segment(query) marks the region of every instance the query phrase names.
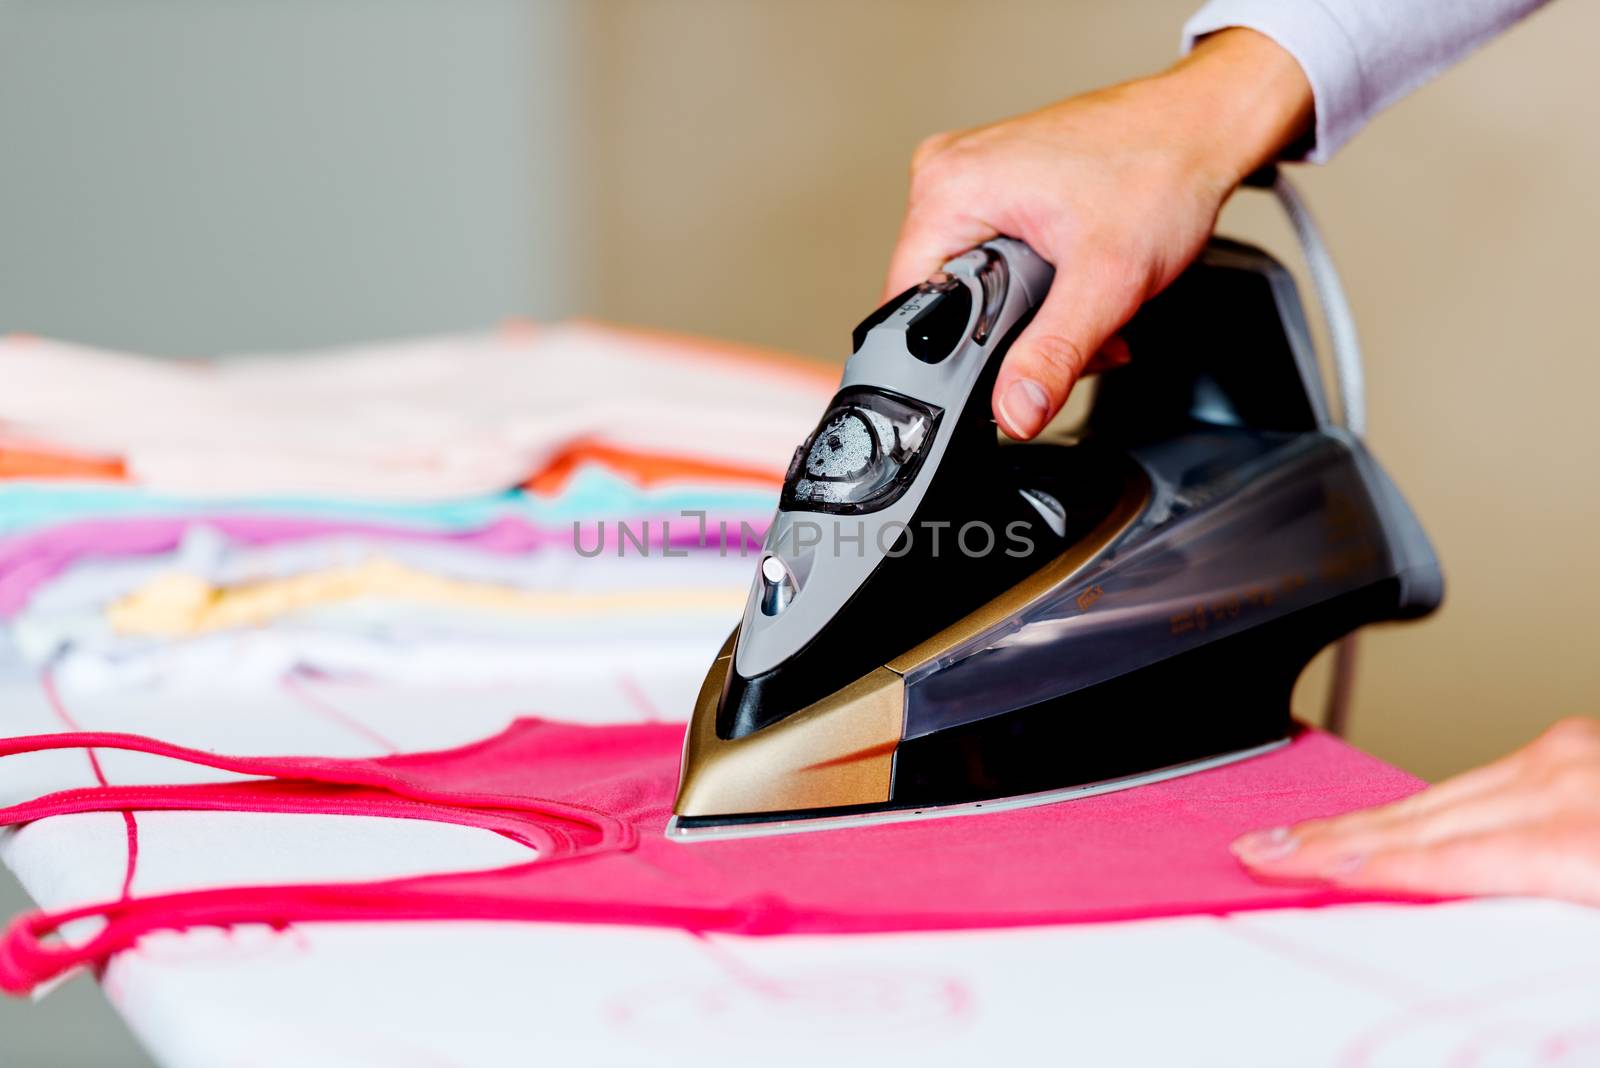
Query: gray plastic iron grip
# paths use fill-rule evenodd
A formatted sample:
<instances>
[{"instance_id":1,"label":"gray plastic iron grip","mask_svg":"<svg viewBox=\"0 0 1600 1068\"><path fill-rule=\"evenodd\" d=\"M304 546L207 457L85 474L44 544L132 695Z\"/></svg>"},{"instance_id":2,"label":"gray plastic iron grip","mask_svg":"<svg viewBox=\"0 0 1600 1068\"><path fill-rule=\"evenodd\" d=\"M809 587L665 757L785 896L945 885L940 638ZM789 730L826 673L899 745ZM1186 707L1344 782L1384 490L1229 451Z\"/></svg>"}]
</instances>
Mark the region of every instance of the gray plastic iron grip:
<instances>
[{"instance_id":1,"label":"gray plastic iron grip","mask_svg":"<svg viewBox=\"0 0 1600 1068\"><path fill-rule=\"evenodd\" d=\"M855 351L846 366L840 389L856 387L892 391L949 412L963 412L985 387L991 387L1006 348L1049 290L1054 269L1022 241L998 237L947 261L942 271L881 307L855 330Z\"/></svg>"}]
</instances>

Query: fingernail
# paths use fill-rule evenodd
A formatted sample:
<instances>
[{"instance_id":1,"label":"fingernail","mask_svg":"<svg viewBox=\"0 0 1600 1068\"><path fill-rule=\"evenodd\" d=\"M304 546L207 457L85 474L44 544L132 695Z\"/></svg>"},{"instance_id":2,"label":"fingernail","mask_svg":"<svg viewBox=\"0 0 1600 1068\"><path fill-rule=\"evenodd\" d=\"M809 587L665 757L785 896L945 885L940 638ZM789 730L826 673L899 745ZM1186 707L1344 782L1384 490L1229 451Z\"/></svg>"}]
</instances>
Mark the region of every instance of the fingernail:
<instances>
[{"instance_id":1,"label":"fingernail","mask_svg":"<svg viewBox=\"0 0 1600 1068\"><path fill-rule=\"evenodd\" d=\"M1043 387L1036 382L1028 379L1018 379L1009 386L1002 396L1000 405L1002 414L1010 429L1030 438L1042 429L1048 414L1048 396Z\"/></svg>"},{"instance_id":2,"label":"fingernail","mask_svg":"<svg viewBox=\"0 0 1600 1068\"><path fill-rule=\"evenodd\" d=\"M1296 850L1299 844L1289 827L1277 827L1267 830L1253 832L1242 836L1233 842L1231 848L1235 855L1247 860L1261 862L1278 860L1288 856Z\"/></svg>"},{"instance_id":3,"label":"fingernail","mask_svg":"<svg viewBox=\"0 0 1600 1068\"><path fill-rule=\"evenodd\" d=\"M1327 868L1327 877L1336 880L1346 878L1354 874L1362 867L1367 857L1363 854L1348 854L1336 858Z\"/></svg>"}]
</instances>

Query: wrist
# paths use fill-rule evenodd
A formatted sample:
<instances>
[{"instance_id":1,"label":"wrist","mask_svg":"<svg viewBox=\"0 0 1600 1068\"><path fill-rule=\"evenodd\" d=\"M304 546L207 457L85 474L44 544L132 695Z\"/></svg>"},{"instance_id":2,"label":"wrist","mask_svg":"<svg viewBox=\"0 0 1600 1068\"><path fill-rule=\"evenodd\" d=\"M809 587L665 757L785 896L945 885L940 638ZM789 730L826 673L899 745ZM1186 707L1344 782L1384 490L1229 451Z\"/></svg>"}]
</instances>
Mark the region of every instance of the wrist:
<instances>
[{"instance_id":1,"label":"wrist","mask_svg":"<svg viewBox=\"0 0 1600 1068\"><path fill-rule=\"evenodd\" d=\"M1269 37L1248 28L1229 28L1202 39L1188 56L1155 79L1172 98L1190 164L1228 191L1254 171L1280 158L1286 150L1309 134L1314 120L1314 100L1311 86L1297 60Z\"/></svg>"}]
</instances>

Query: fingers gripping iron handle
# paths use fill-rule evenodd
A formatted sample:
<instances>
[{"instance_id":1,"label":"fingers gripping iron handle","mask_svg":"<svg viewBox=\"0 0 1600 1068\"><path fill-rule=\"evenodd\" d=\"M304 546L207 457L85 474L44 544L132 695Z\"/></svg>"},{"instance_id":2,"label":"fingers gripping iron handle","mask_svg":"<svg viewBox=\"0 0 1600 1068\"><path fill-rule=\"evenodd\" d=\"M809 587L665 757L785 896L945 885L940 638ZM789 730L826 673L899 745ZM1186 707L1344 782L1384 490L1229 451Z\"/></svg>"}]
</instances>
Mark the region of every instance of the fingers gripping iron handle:
<instances>
[{"instance_id":1,"label":"fingers gripping iron handle","mask_svg":"<svg viewBox=\"0 0 1600 1068\"><path fill-rule=\"evenodd\" d=\"M876 514L888 522L907 520L933 483L969 477L968 466L993 454L997 444L989 398L1004 355L1047 293L1055 271L1022 241L998 237L946 262L942 271L884 304L857 326L838 394L809 439L796 450L785 481L779 514L804 512L857 516Z\"/></svg>"},{"instance_id":2,"label":"fingers gripping iron handle","mask_svg":"<svg viewBox=\"0 0 1600 1068\"><path fill-rule=\"evenodd\" d=\"M1133 362L1103 376L1089 424L1097 433L1119 439L1155 438L1196 420L1296 432L1334 425L1307 320L1292 277L1275 259L1255 248L1214 237L1194 264L1165 291L1146 303L1123 331ZM988 406L996 375L1012 343L1048 293L1054 269L1021 240L997 237L947 262L940 273L894 297L857 326L843 385L928 387L939 396L927 398L942 410L959 412L962 428L992 424ZM1349 317L1340 286L1302 205L1281 177L1275 187L1290 209L1307 250L1331 322L1344 323ZM1360 420L1360 358L1352 327L1335 331L1342 405L1348 419ZM908 364L941 369L929 375Z\"/></svg>"},{"instance_id":3,"label":"fingers gripping iron handle","mask_svg":"<svg viewBox=\"0 0 1600 1068\"><path fill-rule=\"evenodd\" d=\"M939 273L893 298L862 321L852 333L852 354L840 388L874 388L898 392L935 407L963 427L979 424L991 429L990 394L1004 356L1047 294L1055 271L1023 241L1005 237L993 239L947 262Z\"/></svg>"}]
</instances>

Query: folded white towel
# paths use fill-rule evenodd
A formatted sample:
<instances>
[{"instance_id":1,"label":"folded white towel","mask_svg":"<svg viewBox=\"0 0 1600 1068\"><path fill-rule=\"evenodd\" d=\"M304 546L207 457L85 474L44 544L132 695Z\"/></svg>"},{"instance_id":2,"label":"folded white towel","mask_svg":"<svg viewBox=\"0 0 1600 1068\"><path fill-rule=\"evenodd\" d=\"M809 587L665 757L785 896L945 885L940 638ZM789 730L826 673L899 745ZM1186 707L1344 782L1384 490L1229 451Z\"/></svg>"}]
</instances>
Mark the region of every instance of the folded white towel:
<instances>
[{"instance_id":1,"label":"folded white towel","mask_svg":"<svg viewBox=\"0 0 1600 1068\"><path fill-rule=\"evenodd\" d=\"M197 495L321 494L392 500L442 500L504 490L534 474L554 454L576 440L780 470L824 407L835 377L830 369L731 355L713 346L584 323L360 346L318 353L244 356L202 361L154 359L27 337L0 339L0 422L7 430L68 447L118 455L135 481L166 492Z\"/></svg>"}]
</instances>

